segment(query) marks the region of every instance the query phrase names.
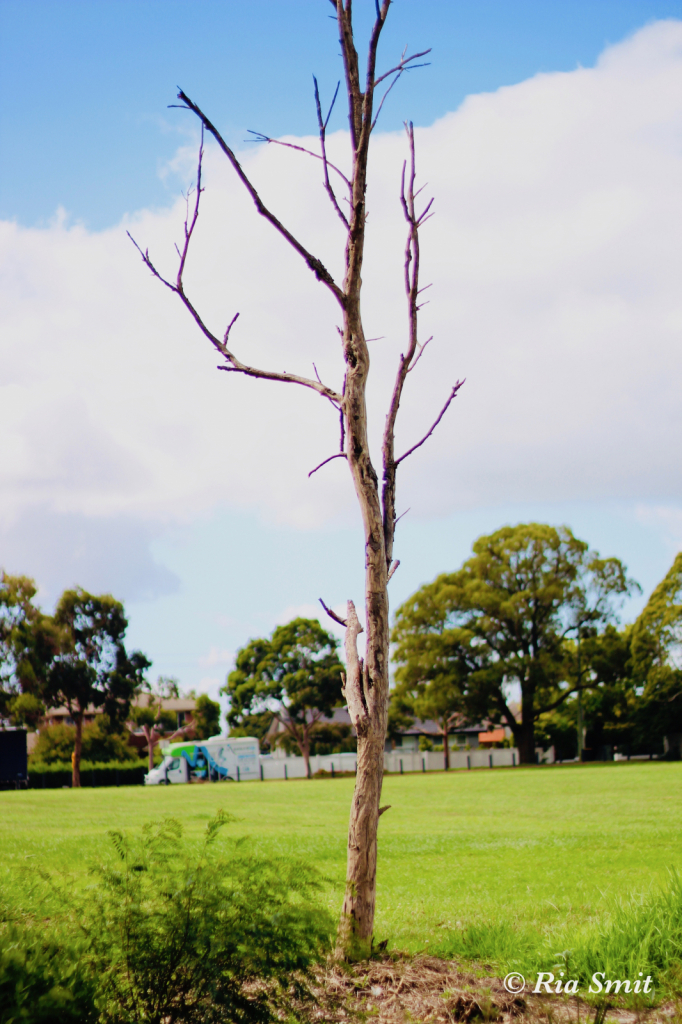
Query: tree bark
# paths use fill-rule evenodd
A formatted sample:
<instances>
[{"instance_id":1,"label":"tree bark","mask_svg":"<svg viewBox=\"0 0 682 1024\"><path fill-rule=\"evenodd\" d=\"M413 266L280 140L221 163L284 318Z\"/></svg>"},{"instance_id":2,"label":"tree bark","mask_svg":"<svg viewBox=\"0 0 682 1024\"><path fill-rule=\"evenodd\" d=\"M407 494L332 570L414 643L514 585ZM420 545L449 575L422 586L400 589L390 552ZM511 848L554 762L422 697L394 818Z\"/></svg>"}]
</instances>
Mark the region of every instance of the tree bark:
<instances>
[{"instance_id":1,"label":"tree bark","mask_svg":"<svg viewBox=\"0 0 682 1024\"><path fill-rule=\"evenodd\" d=\"M449 723L445 725L442 731L443 739L444 761L444 770L447 771L450 769L449 742Z\"/></svg>"},{"instance_id":2,"label":"tree bark","mask_svg":"<svg viewBox=\"0 0 682 1024\"><path fill-rule=\"evenodd\" d=\"M83 712L77 712L74 719L76 732L74 746L72 770L72 788L80 788L81 784L80 775L80 768L82 745Z\"/></svg>"},{"instance_id":3,"label":"tree bark","mask_svg":"<svg viewBox=\"0 0 682 1024\"><path fill-rule=\"evenodd\" d=\"M148 753L148 769L151 773L154 767L154 747L160 736L146 724L142 725L143 732L147 741Z\"/></svg>"},{"instance_id":4,"label":"tree bark","mask_svg":"<svg viewBox=\"0 0 682 1024\"><path fill-rule=\"evenodd\" d=\"M324 121L316 82L315 86L321 154L293 147L322 160L325 188L346 232L344 281L340 287L323 264L291 232L263 202L231 148L202 110L181 90L177 98L201 120L203 130L213 136L262 217L287 241L336 300L342 316L342 346L345 374L341 393L324 384L315 371L316 379L262 369L242 363L231 348L230 334L239 314L231 319L222 337L212 331L186 294L183 275L189 247L199 213L203 143L200 150L193 212L188 209L183 247L178 249L179 265L175 282L159 274L146 251L135 244L148 270L181 300L200 330L226 362L219 369L264 380L294 383L317 392L337 409L341 422L340 451L317 466L310 475L335 458L346 458L360 508L364 530L366 639L364 659L358 653L357 640L361 627L353 602L349 600L345 644L347 664L344 692L357 738L357 775L349 822L347 880L337 942L338 955L348 959L364 958L371 952L375 902L378 821L388 716L389 674L389 617L388 582L398 563L392 563L396 515L396 475L399 464L430 437L463 383L457 381L429 432L397 459L394 452L394 429L407 374L416 365L429 339L420 345L417 334L419 303L419 228L430 215L431 201L420 214L415 211L415 151L412 124L407 125L409 156L403 167L400 201L408 228L404 259L404 278L408 319L407 341L399 359L382 440L382 489L370 457L365 390L371 362L361 314L362 272L367 212L365 202L370 138L383 103L396 79L429 51L406 56L384 74L376 75L377 46L392 0L376 0L376 17L370 33L364 76L360 69L353 33L351 0L334 0L346 85L352 169L349 177L327 160L325 134L329 116ZM340 176L347 191L348 206L338 204L329 175L330 169ZM383 84L385 92L374 111L375 88ZM289 145L262 135L262 141Z\"/></svg>"},{"instance_id":5,"label":"tree bark","mask_svg":"<svg viewBox=\"0 0 682 1024\"><path fill-rule=\"evenodd\" d=\"M368 637L366 661L359 657L357 649L357 636L362 631L353 602L349 601L345 643L347 664L344 694L357 735L357 771L349 824L346 887L337 940L337 955L346 959L365 959L371 952L374 921L376 888L377 842L380 799L383 777L388 705L388 674L380 674L379 667L385 664L375 646L373 652ZM386 634L386 653L388 648L388 638Z\"/></svg>"},{"instance_id":6,"label":"tree bark","mask_svg":"<svg viewBox=\"0 0 682 1024\"><path fill-rule=\"evenodd\" d=\"M518 744L520 764L534 764L536 760L535 750L534 729L534 722L531 718L529 722L523 721L517 737L515 737Z\"/></svg>"},{"instance_id":7,"label":"tree bark","mask_svg":"<svg viewBox=\"0 0 682 1024\"><path fill-rule=\"evenodd\" d=\"M300 749L304 760L306 772L306 778L311 779L310 762L310 745L308 732L304 728L304 734L303 739L300 745Z\"/></svg>"}]
</instances>

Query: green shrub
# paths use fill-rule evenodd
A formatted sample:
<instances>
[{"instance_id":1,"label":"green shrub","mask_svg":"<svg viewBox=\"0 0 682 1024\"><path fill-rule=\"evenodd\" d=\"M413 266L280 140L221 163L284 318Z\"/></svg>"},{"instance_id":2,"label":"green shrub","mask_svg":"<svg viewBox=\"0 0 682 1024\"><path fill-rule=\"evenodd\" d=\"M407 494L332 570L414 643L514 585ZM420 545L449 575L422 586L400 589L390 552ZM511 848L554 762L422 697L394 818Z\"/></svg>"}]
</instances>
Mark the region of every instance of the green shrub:
<instances>
[{"instance_id":1,"label":"green shrub","mask_svg":"<svg viewBox=\"0 0 682 1024\"><path fill-rule=\"evenodd\" d=\"M84 726L82 740L82 759L93 762L112 762L135 761L139 758L138 750L128 742L130 734L126 732L112 731L108 716L98 714L93 722ZM40 731L29 761L29 768L34 763L44 764L70 762L75 742L75 726L62 724L43 727Z\"/></svg>"},{"instance_id":2,"label":"green shrub","mask_svg":"<svg viewBox=\"0 0 682 1024\"><path fill-rule=\"evenodd\" d=\"M137 785L143 784L145 773L149 770L147 761L139 760L135 761L94 763L86 761L81 761L81 787L102 786ZM35 763L29 764L28 788L58 788L71 786L72 776L71 762L45 764Z\"/></svg>"},{"instance_id":3,"label":"green shrub","mask_svg":"<svg viewBox=\"0 0 682 1024\"><path fill-rule=\"evenodd\" d=\"M312 868L280 858L268 860L248 854L247 840L229 841L219 836L230 817L221 812L208 822L203 843L184 842L181 823L173 819L147 824L137 838L111 831L112 855L93 871L92 885L78 891L67 878L62 884L37 868L24 870L11 891L0 890L0 1024L185 1024L268 1024L287 1003L287 991L293 983L300 993L311 966L329 949L333 921L314 899L320 883Z\"/></svg>"},{"instance_id":4,"label":"green shrub","mask_svg":"<svg viewBox=\"0 0 682 1024\"><path fill-rule=\"evenodd\" d=\"M87 960L86 944L83 937L54 930L47 934L43 925L30 926L8 923L0 927L0 1024L94 1024L100 1017L95 1003L96 979Z\"/></svg>"}]
</instances>

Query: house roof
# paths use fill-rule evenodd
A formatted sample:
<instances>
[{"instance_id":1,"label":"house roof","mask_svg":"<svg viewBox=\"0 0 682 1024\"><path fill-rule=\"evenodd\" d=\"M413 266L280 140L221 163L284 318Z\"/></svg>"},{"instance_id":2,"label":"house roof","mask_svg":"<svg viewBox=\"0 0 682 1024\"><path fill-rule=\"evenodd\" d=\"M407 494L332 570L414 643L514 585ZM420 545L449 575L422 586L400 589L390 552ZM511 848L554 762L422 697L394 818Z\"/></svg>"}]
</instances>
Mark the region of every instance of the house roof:
<instances>
[{"instance_id":1,"label":"house roof","mask_svg":"<svg viewBox=\"0 0 682 1024\"><path fill-rule=\"evenodd\" d=\"M195 710L196 700L189 698L155 698L164 710L174 712L192 712ZM45 717L69 717L71 713L68 708L64 706L49 708L46 712ZM131 703L137 707L147 707L148 699L148 694L140 694L135 697ZM84 712L85 715L96 715L102 713L102 708L90 704Z\"/></svg>"},{"instance_id":2,"label":"house roof","mask_svg":"<svg viewBox=\"0 0 682 1024\"><path fill-rule=\"evenodd\" d=\"M154 700L165 710L173 712L184 711L195 711L196 700L192 698L161 698L155 697ZM148 703L149 695L145 694L139 694L132 701L133 706L140 707L146 707Z\"/></svg>"},{"instance_id":3,"label":"house roof","mask_svg":"<svg viewBox=\"0 0 682 1024\"><path fill-rule=\"evenodd\" d=\"M440 724L433 720L424 720L416 719L411 726L398 730L400 735L413 736L442 737L442 730ZM324 716L319 719L320 724L342 724L352 726L351 719L347 707L340 707L335 709L330 716ZM477 736L488 727L488 723L475 723L471 724L454 725L449 729L450 734ZM267 734L269 736L275 736L285 731L284 727L277 719L273 719ZM354 728L351 735L355 735Z\"/></svg>"}]
</instances>

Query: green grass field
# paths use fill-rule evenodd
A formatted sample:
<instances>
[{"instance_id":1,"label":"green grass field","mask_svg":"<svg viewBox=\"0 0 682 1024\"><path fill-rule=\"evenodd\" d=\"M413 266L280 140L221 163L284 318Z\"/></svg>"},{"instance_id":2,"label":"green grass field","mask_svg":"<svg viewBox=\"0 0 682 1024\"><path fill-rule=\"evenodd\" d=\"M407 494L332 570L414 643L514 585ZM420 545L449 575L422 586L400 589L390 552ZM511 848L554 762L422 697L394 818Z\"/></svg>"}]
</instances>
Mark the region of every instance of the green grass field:
<instances>
[{"instance_id":1,"label":"green grass field","mask_svg":"<svg viewBox=\"0 0 682 1024\"><path fill-rule=\"evenodd\" d=\"M550 935L600 921L615 897L644 892L665 882L669 868L682 868L682 764L647 763L386 776L382 801L393 805L380 824L377 937L405 950L436 949L453 930L487 923ZM86 881L90 863L109 854L108 829L138 830L145 821L173 815L183 821L188 837L198 836L219 806L240 819L229 828L233 835L246 836L254 852L290 855L316 865L328 881L323 898L336 913L341 903L345 870L346 829L353 779L180 786L174 787L0 792L0 884L8 894L33 864Z\"/></svg>"}]
</instances>

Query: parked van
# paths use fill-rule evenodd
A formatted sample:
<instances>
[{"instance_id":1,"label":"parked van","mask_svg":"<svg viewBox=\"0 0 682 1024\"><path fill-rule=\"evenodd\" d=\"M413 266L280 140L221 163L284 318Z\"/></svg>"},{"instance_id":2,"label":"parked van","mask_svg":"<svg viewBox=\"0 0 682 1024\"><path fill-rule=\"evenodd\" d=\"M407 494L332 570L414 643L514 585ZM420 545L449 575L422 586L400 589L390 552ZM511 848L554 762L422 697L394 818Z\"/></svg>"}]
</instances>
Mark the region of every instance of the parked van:
<instances>
[{"instance_id":1,"label":"parked van","mask_svg":"<svg viewBox=\"0 0 682 1024\"><path fill-rule=\"evenodd\" d=\"M164 758L161 764L145 775L145 785L188 783L194 781L218 781L222 780L245 781L260 779L259 741L252 737L227 737L217 736L204 741L172 743L163 748Z\"/></svg>"}]
</instances>

